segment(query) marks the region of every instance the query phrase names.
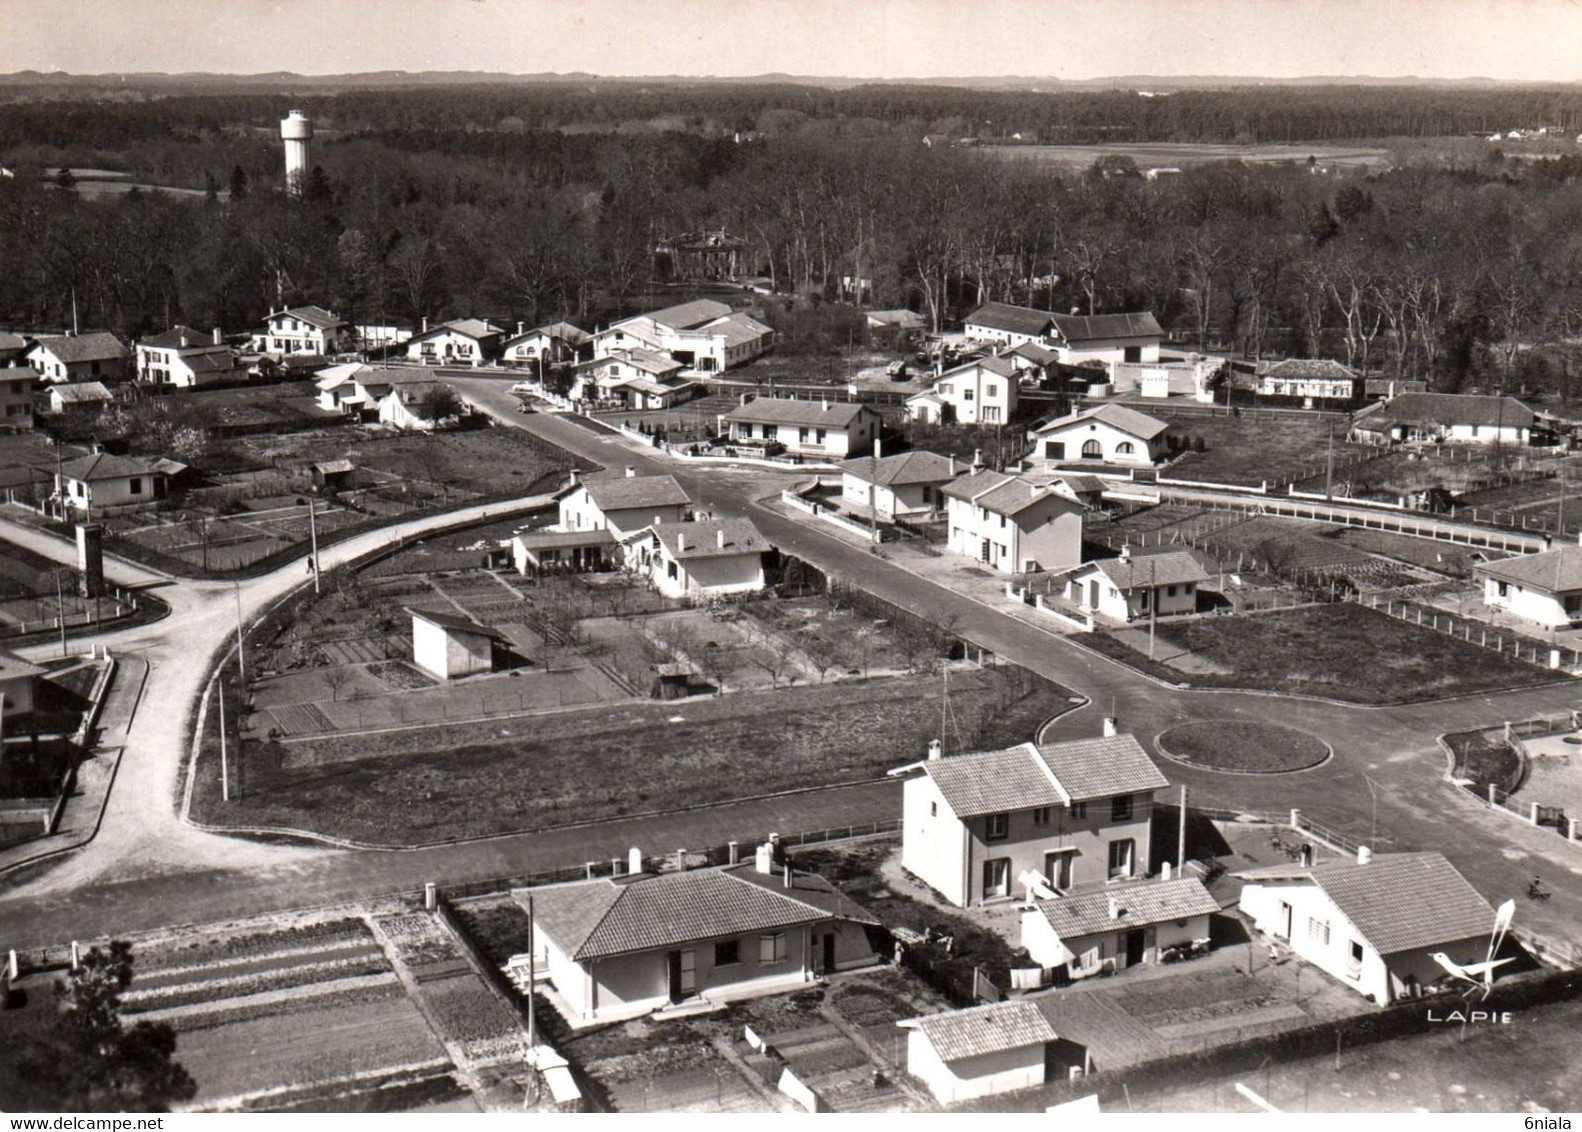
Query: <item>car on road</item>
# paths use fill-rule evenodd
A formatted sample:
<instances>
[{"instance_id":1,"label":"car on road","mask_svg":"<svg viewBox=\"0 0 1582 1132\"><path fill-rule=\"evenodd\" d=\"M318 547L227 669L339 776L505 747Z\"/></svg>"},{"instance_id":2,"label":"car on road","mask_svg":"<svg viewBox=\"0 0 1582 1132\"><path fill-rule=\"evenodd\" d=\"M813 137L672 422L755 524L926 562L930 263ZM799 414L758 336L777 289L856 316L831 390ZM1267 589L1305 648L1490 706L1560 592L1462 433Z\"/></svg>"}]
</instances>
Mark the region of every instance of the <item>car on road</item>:
<instances>
[{"instance_id":1,"label":"car on road","mask_svg":"<svg viewBox=\"0 0 1582 1132\"><path fill-rule=\"evenodd\" d=\"M536 392L539 388L538 382L521 381L514 383L509 387L509 391L513 393L520 394Z\"/></svg>"}]
</instances>

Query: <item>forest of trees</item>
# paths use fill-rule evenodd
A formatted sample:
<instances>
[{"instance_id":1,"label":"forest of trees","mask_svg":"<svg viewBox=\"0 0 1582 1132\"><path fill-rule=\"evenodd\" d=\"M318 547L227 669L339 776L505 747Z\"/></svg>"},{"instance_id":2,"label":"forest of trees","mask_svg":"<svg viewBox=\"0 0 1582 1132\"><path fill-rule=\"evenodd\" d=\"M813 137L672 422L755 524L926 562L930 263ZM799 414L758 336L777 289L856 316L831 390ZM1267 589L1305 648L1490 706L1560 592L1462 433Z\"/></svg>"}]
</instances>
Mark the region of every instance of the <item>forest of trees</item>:
<instances>
[{"instance_id":1,"label":"forest of trees","mask_svg":"<svg viewBox=\"0 0 1582 1132\"><path fill-rule=\"evenodd\" d=\"M0 106L0 163L117 161L147 180L210 186L208 197L180 198L145 192L91 201L33 174L0 182L0 325L39 329L69 325L73 301L83 322L137 335L177 322L246 330L279 302L320 302L351 318L474 315L533 323L563 316L590 325L630 311L649 280L651 243L663 235L721 226L750 241L753 267L799 303L837 300L842 277L872 278L875 305L910 305L944 327L987 298L1082 312L1150 308L1185 342L1263 352L1326 353L1387 373L1430 378L1441 389L1544 387L1570 397L1570 348L1582 334L1582 157L1518 161L1489 147L1477 162L1408 164L1385 172L1330 174L1308 166L1211 163L1151 182L1115 160L1087 173L1065 173L971 148L930 145L885 121L929 123L951 108L1003 97L1004 105L1115 106L1180 115L1197 101L1250 122L1281 114L1406 114L1559 115L1554 92L1392 91L1386 101L1351 90L1180 93L1167 99L878 88L856 91L715 86L662 91L500 90L349 93L302 106L336 127L315 142L316 169L302 201L280 193L279 97L217 95L137 104L59 103ZM665 110L675 128L636 131L546 131L571 109L581 116ZM701 128L703 114L727 121L727 110L751 138Z\"/></svg>"}]
</instances>

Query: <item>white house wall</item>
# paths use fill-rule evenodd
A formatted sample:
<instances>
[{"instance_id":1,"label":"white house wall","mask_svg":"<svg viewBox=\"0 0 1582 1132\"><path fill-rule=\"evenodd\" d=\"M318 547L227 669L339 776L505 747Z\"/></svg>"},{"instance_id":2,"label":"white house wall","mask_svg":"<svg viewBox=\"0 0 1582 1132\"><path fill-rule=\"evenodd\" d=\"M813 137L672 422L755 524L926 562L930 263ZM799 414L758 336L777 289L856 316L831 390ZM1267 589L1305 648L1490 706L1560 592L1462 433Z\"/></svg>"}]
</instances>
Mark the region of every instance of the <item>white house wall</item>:
<instances>
[{"instance_id":1,"label":"white house wall","mask_svg":"<svg viewBox=\"0 0 1582 1132\"><path fill-rule=\"evenodd\" d=\"M936 1099L943 1104L952 1104L980 1097L1034 1087L1044 1083L1044 1045L1039 1043L950 1062L942 1061L922 1030L914 1029L908 1034L907 1071L924 1081Z\"/></svg>"},{"instance_id":2,"label":"white house wall","mask_svg":"<svg viewBox=\"0 0 1582 1132\"><path fill-rule=\"evenodd\" d=\"M1162 435L1150 444L1103 421L1090 418L1038 433L1032 457L1035 462L1067 464L1087 462L1149 467L1163 451ZM1083 455L1084 445L1096 441L1099 454L1088 456ZM1051 444L1064 445L1064 452L1052 451ZM1129 444L1132 451L1122 451Z\"/></svg>"},{"instance_id":3,"label":"white house wall","mask_svg":"<svg viewBox=\"0 0 1582 1132\"><path fill-rule=\"evenodd\" d=\"M1571 625L1574 616L1566 611L1564 599L1569 596L1574 603L1579 598L1579 591L1567 591L1558 596L1548 592L1529 588L1518 583L1485 577L1484 604L1490 608L1504 610L1515 616L1551 628L1565 628ZM1503 585L1505 591L1503 595L1499 592Z\"/></svg>"},{"instance_id":4,"label":"white house wall","mask_svg":"<svg viewBox=\"0 0 1582 1132\"><path fill-rule=\"evenodd\" d=\"M948 902L964 907L970 897L965 883L966 851L965 830L948 805L933 780L925 774L907 779L903 788L903 833L902 864L904 868L939 892Z\"/></svg>"}]
</instances>

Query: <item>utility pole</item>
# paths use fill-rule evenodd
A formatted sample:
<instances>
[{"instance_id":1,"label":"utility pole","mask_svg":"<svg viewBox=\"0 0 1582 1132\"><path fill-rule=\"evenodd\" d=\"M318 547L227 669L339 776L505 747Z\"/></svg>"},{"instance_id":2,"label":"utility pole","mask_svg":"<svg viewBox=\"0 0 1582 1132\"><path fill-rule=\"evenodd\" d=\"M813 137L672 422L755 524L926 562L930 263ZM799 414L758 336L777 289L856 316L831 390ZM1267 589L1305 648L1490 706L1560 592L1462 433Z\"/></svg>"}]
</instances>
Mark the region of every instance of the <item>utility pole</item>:
<instances>
[{"instance_id":1,"label":"utility pole","mask_svg":"<svg viewBox=\"0 0 1582 1132\"><path fill-rule=\"evenodd\" d=\"M1157 617L1157 605L1158 597L1156 581L1156 562L1150 557L1149 616L1149 659L1153 660L1155 656L1155 648Z\"/></svg>"},{"instance_id":2,"label":"utility pole","mask_svg":"<svg viewBox=\"0 0 1582 1132\"><path fill-rule=\"evenodd\" d=\"M1325 493L1326 499L1332 499L1333 472L1334 468L1333 435L1333 422L1330 422L1328 429L1328 442L1326 464L1326 478Z\"/></svg>"},{"instance_id":3,"label":"utility pole","mask_svg":"<svg viewBox=\"0 0 1582 1132\"><path fill-rule=\"evenodd\" d=\"M64 659L68 655L66 622L66 612L64 606L61 569L57 567L54 571L57 591L57 620L60 632L61 655Z\"/></svg>"},{"instance_id":4,"label":"utility pole","mask_svg":"<svg viewBox=\"0 0 1582 1132\"><path fill-rule=\"evenodd\" d=\"M315 595L320 594L320 577L319 558L316 533L316 496L309 494L310 548L310 567L313 577Z\"/></svg>"},{"instance_id":5,"label":"utility pole","mask_svg":"<svg viewBox=\"0 0 1582 1132\"><path fill-rule=\"evenodd\" d=\"M1177 875L1183 875L1186 856L1187 788L1184 784L1181 788L1178 833L1177 859L1176 861Z\"/></svg>"},{"instance_id":6,"label":"utility pole","mask_svg":"<svg viewBox=\"0 0 1582 1132\"><path fill-rule=\"evenodd\" d=\"M870 479L869 498L870 526L873 543L877 546L881 541L877 524L877 507L876 503L878 467L880 440L876 434L870 456Z\"/></svg>"},{"instance_id":7,"label":"utility pole","mask_svg":"<svg viewBox=\"0 0 1582 1132\"><path fill-rule=\"evenodd\" d=\"M534 1051L534 1066L536 1070L536 1013L534 1000L536 987L536 936L534 916L534 895L529 891L526 904L528 922L529 950L529 984L527 997L528 1019L528 1037L530 1050Z\"/></svg>"},{"instance_id":8,"label":"utility pole","mask_svg":"<svg viewBox=\"0 0 1582 1132\"><path fill-rule=\"evenodd\" d=\"M238 646L239 686L245 691L246 684L245 667L245 650L243 634L243 619L239 580L234 583L237 623L236 629Z\"/></svg>"},{"instance_id":9,"label":"utility pole","mask_svg":"<svg viewBox=\"0 0 1582 1132\"><path fill-rule=\"evenodd\" d=\"M225 698L223 686L223 666L216 680L216 690L218 695L220 747L222 778L222 801L228 802L230 798L228 763L227 728L225 710Z\"/></svg>"}]
</instances>

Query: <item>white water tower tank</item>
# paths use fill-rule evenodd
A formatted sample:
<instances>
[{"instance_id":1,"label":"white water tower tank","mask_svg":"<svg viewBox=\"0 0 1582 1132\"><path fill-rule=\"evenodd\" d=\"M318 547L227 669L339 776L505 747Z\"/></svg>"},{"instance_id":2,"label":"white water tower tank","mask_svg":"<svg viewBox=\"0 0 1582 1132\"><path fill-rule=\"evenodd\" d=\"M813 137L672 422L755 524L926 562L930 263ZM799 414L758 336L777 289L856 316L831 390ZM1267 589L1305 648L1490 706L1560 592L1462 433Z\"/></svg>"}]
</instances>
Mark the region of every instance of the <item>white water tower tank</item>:
<instances>
[{"instance_id":1,"label":"white water tower tank","mask_svg":"<svg viewBox=\"0 0 1582 1132\"><path fill-rule=\"evenodd\" d=\"M287 190L295 194L301 194L311 168L311 142L313 135L313 122L299 110L291 110L286 118L281 121L281 136L284 143Z\"/></svg>"}]
</instances>

